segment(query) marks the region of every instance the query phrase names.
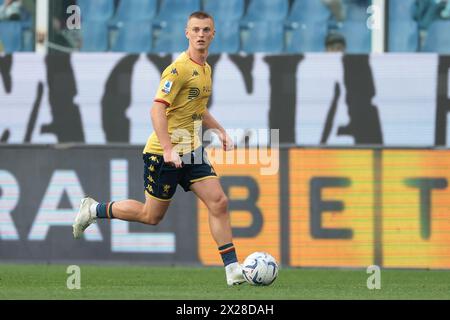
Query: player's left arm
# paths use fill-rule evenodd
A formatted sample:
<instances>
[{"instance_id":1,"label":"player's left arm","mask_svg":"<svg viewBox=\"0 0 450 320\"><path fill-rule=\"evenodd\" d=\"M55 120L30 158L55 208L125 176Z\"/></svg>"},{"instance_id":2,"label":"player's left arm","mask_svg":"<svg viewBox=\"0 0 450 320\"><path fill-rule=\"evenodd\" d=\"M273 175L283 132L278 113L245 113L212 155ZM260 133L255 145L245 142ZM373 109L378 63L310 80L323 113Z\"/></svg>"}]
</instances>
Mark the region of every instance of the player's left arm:
<instances>
[{"instance_id":1,"label":"player's left arm","mask_svg":"<svg viewBox=\"0 0 450 320\"><path fill-rule=\"evenodd\" d=\"M203 124L206 128L211 129L216 133L220 140L225 151L229 151L234 149L234 143L230 136L229 136L225 130L219 123L211 114L207 109L203 114Z\"/></svg>"}]
</instances>

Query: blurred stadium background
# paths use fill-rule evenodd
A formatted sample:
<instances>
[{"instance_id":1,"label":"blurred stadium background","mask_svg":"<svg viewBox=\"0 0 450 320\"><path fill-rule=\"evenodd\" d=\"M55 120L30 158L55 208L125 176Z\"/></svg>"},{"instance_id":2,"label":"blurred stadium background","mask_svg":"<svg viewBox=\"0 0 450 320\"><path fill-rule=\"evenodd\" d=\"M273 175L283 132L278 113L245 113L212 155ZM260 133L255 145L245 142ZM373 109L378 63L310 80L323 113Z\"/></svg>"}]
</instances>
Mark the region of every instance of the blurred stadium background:
<instances>
[{"instance_id":1,"label":"blurred stadium background","mask_svg":"<svg viewBox=\"0 0 450 320\"><path fill-rule=\"evenodd\" d=\"M260 170L272 164L261 160L256 164L215 165L229 199L236 247L240 261L253 251L269 251L285 269L309 268L362 269L374 264L389 270L450 270L450 202L448 182L450 175L449 128L450 94L450 0L70 0L0 0L0 238L0 270L18 280L22 274L10 264L142 264L146 266L221 266L221 260L209 234L206 208L189 193L178 191L163 223L154 228L117 220L92 226L81 241L73 241L71 225L81 199L86 193L100 200L115 200L129 197L143 200L141 149L152 129L148 113L163 69L188 45L183 30L189 13L202 9L214 15L217 33L208 61L213 69L213 95L208 108L225 127L231 130L246 155L271 142L260 131L280 128L280 148L270 154L280 165L275 175L262 175ZM327 298L326 292L309 296L305 293L277 291L262 298ZM308 276L293 273L279 285L307 284ZM433 298L449 297L448 286L434 292ZM445 271L429 283L444 286ZM25 293L28 287L22 283L14 289ZM358 291L348 298L368 297ZM328 297L344 297L338 290ZM365 288L365 274L359 284ZM419 286L428 284L425 276Z\"/></svg>"}]
</instances>

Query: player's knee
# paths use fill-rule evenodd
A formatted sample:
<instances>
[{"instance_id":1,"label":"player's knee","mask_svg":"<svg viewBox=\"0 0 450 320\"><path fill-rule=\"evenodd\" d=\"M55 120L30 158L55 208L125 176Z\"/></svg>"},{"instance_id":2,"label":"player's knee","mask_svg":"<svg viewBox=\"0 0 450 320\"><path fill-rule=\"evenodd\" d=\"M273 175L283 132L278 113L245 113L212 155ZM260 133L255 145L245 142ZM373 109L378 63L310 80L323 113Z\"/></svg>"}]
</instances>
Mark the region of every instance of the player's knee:
<instances>
[{"instance_id":1,"label":"player's knee","mask_svg":"<svg viewBox=\"0 0 450 320\"><path fill-rule=\"evenodd\" d=\"M143 219L142 219L145 224L156 226L157 225L162 221L163 217L163 215L156 214L151 212L152 211L144 211L142 214Z\"/></svg>"},{"instance_id":2,"label":"player's knee","mask_svg":"<svg viewBox=\"0 0 450 320\"><path fill-rule=\"evenodd\" d=\"M211 207L213 214L219 215L222 214L227 214L228 206L228 199L225 195L224 193L213 200L211 204Z\"/></svg>"},{"instance_id":3,"label":"player's knee","mask_svg":"<svg viewBox=\"0 0 450 320\"><path fill-rule=\"evenodd\" d=\"M146 217L146 224L155 226L159 224L162 220L162 217L156 216L150 216Z\"/></svg>"}]
</instances>

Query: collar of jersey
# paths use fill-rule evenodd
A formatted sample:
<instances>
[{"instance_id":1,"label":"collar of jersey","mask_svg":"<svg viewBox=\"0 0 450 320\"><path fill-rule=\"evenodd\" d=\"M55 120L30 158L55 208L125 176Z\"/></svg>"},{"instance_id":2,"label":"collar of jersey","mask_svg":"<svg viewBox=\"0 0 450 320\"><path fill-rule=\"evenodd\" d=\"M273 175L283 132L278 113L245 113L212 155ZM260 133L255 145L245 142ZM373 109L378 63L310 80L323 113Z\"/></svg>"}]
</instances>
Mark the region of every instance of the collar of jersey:
<instances>
[{"instance_id":1,"label":"collar of jersey","mask_svg":"<svg viewBox=\"0 0 450 320\"><path fill-rule=\"evenodd\" d=\"M204 64L203 65L193 60L186 51L184 52L185 54L189 59L191 61L196 64L200 66L205 67L206 63Z\"/></svg>"}]
</instances>

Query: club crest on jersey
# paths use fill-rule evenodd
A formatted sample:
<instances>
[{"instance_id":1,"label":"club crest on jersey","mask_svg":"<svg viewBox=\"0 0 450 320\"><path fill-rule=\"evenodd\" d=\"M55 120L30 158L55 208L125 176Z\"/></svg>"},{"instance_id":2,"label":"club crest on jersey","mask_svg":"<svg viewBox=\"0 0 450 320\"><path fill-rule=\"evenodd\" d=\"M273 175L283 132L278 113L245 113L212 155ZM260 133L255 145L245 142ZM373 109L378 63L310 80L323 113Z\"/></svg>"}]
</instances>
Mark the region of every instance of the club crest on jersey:
<instances>
[{"instance_id":1,"label":"club crest on jersey","mask_svg":"<svg viewBox=\"0 0 450 320\"><path fill-rule=\"evenodd\" d=\"M169 81L165 81L164 85L161 91L167 94L169 94L171 90L173 83L174 82Z\"/></svg>"}]
</instances>

